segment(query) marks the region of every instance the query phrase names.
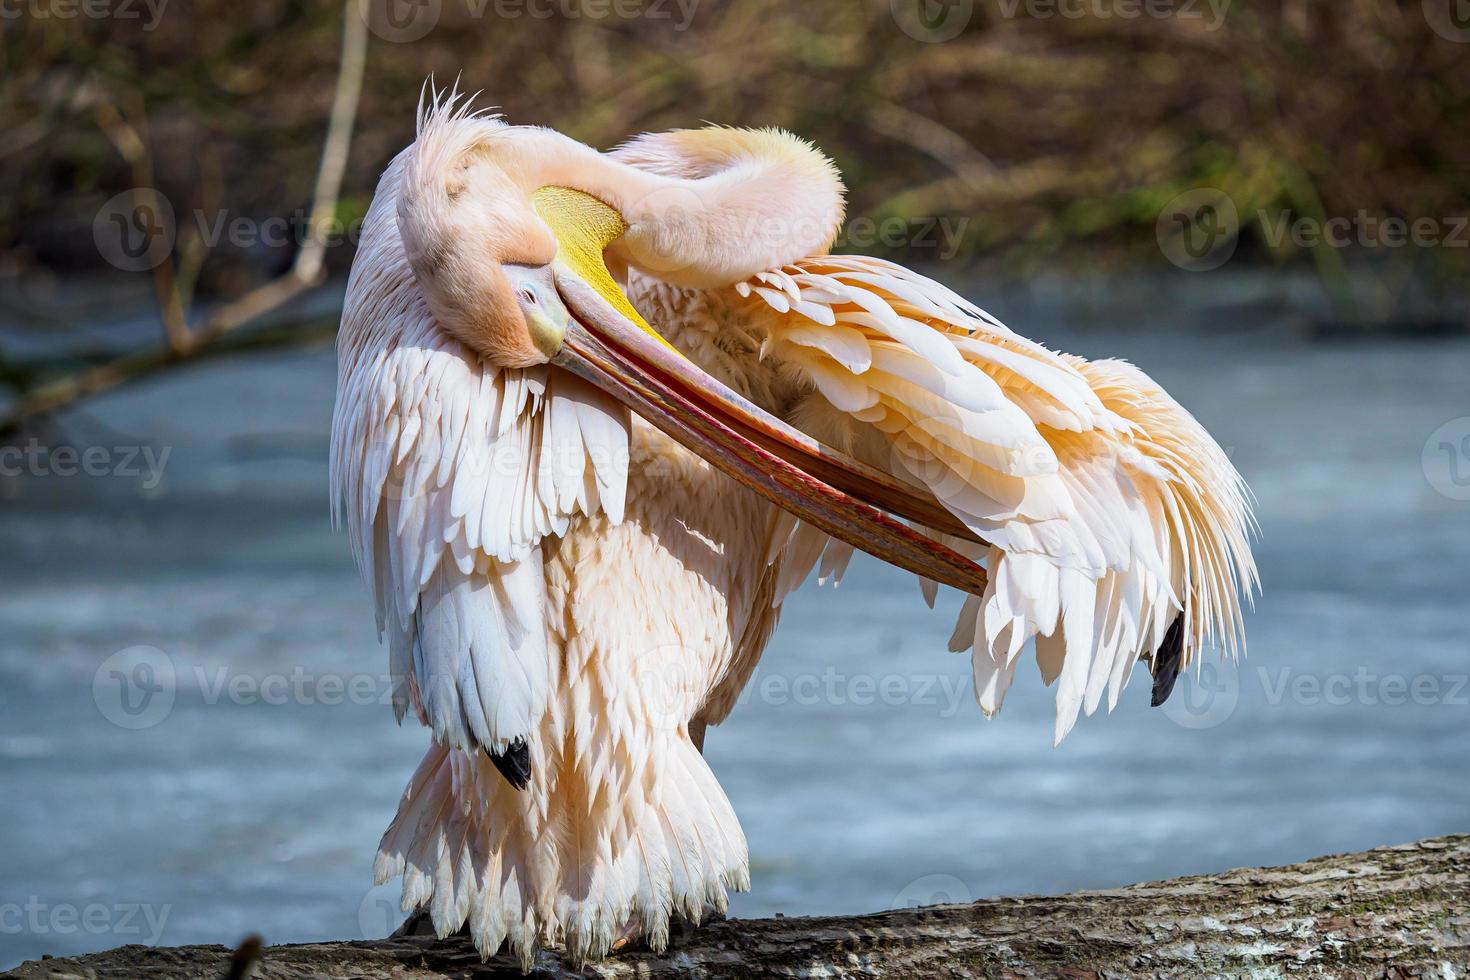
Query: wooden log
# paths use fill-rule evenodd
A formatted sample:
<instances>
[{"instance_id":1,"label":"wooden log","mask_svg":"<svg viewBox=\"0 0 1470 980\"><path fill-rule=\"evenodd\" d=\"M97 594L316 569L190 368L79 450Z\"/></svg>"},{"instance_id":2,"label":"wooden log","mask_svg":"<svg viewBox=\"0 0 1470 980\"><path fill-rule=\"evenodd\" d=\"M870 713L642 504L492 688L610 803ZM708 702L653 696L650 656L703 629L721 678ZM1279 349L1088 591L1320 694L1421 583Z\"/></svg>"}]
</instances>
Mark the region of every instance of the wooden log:
<instances>
[{"instance_id":1,"label":"wooden log","mask_svg":"<svg viewBox=\"0 0 1470 980\"><path fill-rule=\"evenodd\" d=\"M531 977L674 978L782 977L999 978L1195 978L1236 977L1429 978L1456 980L1470 976L1470 836L1456 836L1314 860L1285 868L1241 870L1055 897L1004 898L859 916L720 921L677 935L665 955L628 949L577 974L552 951L540 953ZM233 950L220 946L157 948L133 946L73 958L30 961L6 976L34 980L256 977L260 980L353 978L408 980L519 977L519 968L505 955L483 964L466 939L406 936L376 941L334 942Z\"/></svg>"}]
</instances>

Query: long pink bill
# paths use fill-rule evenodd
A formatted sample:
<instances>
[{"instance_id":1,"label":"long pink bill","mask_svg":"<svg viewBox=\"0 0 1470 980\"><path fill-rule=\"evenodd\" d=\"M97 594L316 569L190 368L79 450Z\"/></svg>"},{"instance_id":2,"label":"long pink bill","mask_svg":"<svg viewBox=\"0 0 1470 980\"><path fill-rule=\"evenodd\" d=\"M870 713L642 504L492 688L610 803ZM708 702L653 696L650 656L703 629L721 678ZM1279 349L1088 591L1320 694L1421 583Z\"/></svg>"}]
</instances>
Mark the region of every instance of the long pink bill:
<instances>
[{"instance_id":1,"label":"long pink bill","mask_svg":"<svg viewBox=\"0 0 1470 980\"><path fill-rule=\"evenodd\" d=\"M825 533L908 571L969 593L983 594L988 580L984 569L966 557L889 516L886 510L940 531L974 539L974 535L923 492L825 447L760 409L661 344L616 311L578 276L558 273L557 288L574 321L552 363L603 389L685 447L744 485Z\"/></svg>"}]
</instances>

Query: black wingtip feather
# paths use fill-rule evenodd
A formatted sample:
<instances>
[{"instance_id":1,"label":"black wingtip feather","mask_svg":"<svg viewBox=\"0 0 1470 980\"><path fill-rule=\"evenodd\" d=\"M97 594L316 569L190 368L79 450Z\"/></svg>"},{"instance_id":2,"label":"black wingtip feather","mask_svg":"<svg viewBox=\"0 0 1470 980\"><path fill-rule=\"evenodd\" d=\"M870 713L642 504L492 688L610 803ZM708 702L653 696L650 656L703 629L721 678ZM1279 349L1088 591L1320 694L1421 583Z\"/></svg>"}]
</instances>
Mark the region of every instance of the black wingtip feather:
<instances>
[{"instance_id":1,"label":"black wingtip feather","mask_svg":"<svg viewBox=\"0 0 1470 980\"><path fill-rule=\"evenodd\" d=\"M502 753L496 753L487 748L484 750L495 767L511 786L518 790L527 789L532 771L528 745L523 738L513 739Z\"/></svg>"},{"instance_id":2,"label":"black wingtip feather","mask_svg":"<svg viewBox=\"0 0 1470 980\"><path fill-rule=\"evenodd\" d=\"M1151 704L1154 708L1163 705L1171 695L1182 666L1183 642L1183 615L1175 617L1154 657L1152 668L1154 679Z\"/></svg>"}]
</instances>

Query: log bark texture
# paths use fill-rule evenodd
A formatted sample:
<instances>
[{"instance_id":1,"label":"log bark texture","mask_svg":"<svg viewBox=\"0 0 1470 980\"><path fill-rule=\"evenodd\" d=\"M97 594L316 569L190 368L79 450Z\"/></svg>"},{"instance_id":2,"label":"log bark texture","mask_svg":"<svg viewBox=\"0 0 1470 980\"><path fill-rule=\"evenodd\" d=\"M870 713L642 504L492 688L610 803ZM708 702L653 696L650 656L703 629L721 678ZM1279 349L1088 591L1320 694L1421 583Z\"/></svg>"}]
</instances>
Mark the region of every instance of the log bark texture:
<instances>
[{"instance_id":1,"label":"log bark texture","mask_svg":"<svg viewBox=\"0 0 1470 980\"><path fill-rule=\"evenodd\" d=\"M814 977L969 978L1238 978L1242 977L1423 978L1454 980L1470 977L1470 836L1454 836L1270 869L1250 869L1053 897L1008 898L849 917L720 921L678 936L664 956L628 949L577 974L553 952L540 953L531 977L671 978ZM339 978L412 980L520 977L516 964L504 955L483 963L465 938L412 937L375 941L318 943L233 951L223 946L156 948L133 946L74 958L30 961L5 976L34 980L256 977L260 980Z\"/></svg>"}]
</instances>

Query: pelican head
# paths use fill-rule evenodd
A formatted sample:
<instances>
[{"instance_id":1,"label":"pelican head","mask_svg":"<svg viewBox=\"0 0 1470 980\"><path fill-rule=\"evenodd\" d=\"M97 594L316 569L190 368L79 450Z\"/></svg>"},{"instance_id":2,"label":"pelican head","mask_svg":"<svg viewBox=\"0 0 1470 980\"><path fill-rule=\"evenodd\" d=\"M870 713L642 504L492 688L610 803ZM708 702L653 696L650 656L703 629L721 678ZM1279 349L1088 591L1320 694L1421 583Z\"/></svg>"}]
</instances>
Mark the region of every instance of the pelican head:
<instances>
[{"instance_id":1,"label":"pelican head","mask_svg":"<svg viewBox=\"0 0 1470 980\"><path fill-rule=\"evenodd\" d=\"M517 368L549 363L598 386L692 451L778 505L824 531L913 572L974 592L984 592L985 573L967 559L886 515L884 510L945 531L957 528L932 496L819 444L737 394L680 355L633 307L608 266L638 268L675 283L726 286L829 246L841 216L840 184L826 188L832 214L804 224L791 221L791 212L831 175L802 168L801 155L778 156L771 166L797 169L777 174L743 163L701 178L659 175L627 165L549 129L506 125L495 118L439 110L420 122L419 139L407 150L397 204L398 230L417 284L438 325L495 366Z\"/></svg>"},{"instance_id":2,"label":"pelican head","mask_svg":"<svg viewBox=\"0 0 1470 980\"><path fill-rule=\"evenodd\" d=\"M462 115L425 129L408 153L398 204L398 224L407 259L437 323L462 343L499 367L524 367L545 362L559 350L570 316L556 294L552 267L560 247L555 233L535 211L524 173L517 170L516 129L486 117Z\"/></svg>"}]
</instances>

